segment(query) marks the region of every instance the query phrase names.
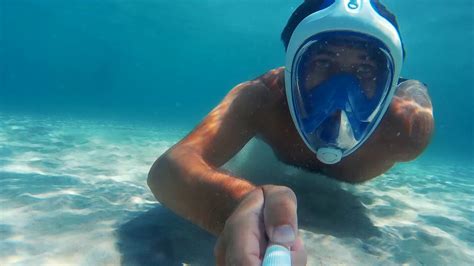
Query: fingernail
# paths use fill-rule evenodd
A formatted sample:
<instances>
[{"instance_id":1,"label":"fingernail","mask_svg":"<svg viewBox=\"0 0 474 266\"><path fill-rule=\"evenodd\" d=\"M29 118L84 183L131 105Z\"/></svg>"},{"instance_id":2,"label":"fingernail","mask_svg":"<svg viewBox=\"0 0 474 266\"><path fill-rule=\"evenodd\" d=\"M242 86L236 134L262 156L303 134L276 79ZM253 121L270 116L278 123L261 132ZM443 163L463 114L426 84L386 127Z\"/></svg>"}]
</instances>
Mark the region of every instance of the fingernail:
<instances>
[{"instance_id":1,"label":"fingernail","mask_svg":"<svg viewBox=\"0 0 474 266\"><path fill-rule=\"evenodd\" d=\"M295 239L295 234L293 228L289 225L283 225L274 228L272 236L270 239L272 242L279 243L286 243L293 242Z\"/></svg>"}]
</instances>

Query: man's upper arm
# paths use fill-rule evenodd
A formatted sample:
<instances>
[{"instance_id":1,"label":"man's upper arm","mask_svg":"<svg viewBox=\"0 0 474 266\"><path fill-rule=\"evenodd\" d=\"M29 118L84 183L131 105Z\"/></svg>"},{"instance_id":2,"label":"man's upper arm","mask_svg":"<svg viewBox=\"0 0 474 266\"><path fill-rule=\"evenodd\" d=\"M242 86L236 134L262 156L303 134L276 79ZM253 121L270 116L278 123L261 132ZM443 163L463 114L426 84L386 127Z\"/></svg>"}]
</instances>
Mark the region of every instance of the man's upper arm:
<instances>
[{"instance_id":1,"label":"man's upper arm","mask_svg":"<svg viewBox=\"0 0 474 266\"><path fill-rule=\"evenodd\" d=\"M218 106L214 108L194 130L174 147L184 147L200 154L207 164L213 167L218 167L224 164L243 148L248 141L256 134L255 129L255 123L258 113L258 109L262 107L262 95L263 91L262 84L259 80L255 80L239 84L231 90Z\"/></svg>"}]
</instances>

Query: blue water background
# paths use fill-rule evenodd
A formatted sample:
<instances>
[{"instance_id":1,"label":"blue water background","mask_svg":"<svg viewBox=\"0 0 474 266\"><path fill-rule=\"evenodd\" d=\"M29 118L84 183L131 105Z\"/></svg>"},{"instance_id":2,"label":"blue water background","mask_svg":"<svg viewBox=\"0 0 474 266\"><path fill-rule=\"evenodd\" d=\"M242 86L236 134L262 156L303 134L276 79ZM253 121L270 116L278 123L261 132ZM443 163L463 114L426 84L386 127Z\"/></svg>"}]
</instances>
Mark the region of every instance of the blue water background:
<instances>
[{"instance_id":1,"label":"blue water background","mask_svg":"<svg viewBox=\"0 0 474 266\"><path fill-rule=\"evenodd\" d=\"M230 0L226 1L210 0L201 1L179 0L175 1L149 0L130 1L108 0L0 0L0 111L31 113L49 113L88 117L102 117L108 119L140 120L152 123L167 121L183 124L191 128L203 118L225 95L237 83L253 78L284 63L284 52L279 35L289 16L301 1L291 0ZM448 2L437 0L402 1L386 0L385 3L397 16L408 53L402 75L428 83L434 104L436 130L432 144L424 156L445 159L448 154L450 159L472 161L474 146L473 119L473 57L473 0L453 0Z\"/></svg>"}]
</instances>

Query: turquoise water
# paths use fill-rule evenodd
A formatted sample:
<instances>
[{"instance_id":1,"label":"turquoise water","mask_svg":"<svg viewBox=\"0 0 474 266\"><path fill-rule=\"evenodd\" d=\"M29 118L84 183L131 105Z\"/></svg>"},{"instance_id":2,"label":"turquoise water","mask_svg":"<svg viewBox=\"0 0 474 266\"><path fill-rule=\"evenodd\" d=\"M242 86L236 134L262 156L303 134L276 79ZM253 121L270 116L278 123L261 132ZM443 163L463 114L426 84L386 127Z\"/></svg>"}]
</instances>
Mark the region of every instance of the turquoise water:
<instances>
[{"instance_id":1,"label":"turquoise water","mask_svg":"<svg viewBox=\"0 0 474 266\"><path fill-rule=\"evenodd\" d=\"M240 0L219 1L107 0L0 0L0 265L52 265L63 264L96 265L107 264L154 265L211 265L215 238L160 207L146 185L146 172L156 158L185 135L219 102L232 86L284 63L284 52L279 39L280 31L299 1L267 0L252 1ZM423 155L414 162L400 164L373 181L354 186L333 181L319 175L305 173L279 163L265 144L252 140L225 168L258 183L286 184L294 187L299 199L301 231L309 254L309 265L357 264L468 265L474 263L474 147L473 72L474 9L472 0L439 1L405 1L385 0L386 5L396 13L406 45L407 57L403 72L405 77L418 79L428 84L434 105L436 128L432 143ZM258 165L253 158L262 158Z\"/></svg>"}]
</instances>

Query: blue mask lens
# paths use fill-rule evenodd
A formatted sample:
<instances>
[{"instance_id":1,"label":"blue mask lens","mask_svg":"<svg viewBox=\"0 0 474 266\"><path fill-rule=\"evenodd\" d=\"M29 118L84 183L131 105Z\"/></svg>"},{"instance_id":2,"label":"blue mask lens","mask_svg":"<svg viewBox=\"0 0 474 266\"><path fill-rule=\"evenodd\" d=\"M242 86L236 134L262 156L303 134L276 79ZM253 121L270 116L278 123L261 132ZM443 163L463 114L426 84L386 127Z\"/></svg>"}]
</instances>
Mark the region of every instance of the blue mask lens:
<instances>
[{"instance_id":1,"label":"blue mask lens","mask_svg":"<svg viewBox=\"0 0 474 266\"><path fill-rule=\"evenodd\" d=\"M381 115L380 108L390 90L393 74L393 70L391 58L381 44L359 34L342 32L341 37L337 34L325 33L315 37L304 45L297 54L292 74L293 84L292 88L293 110L299 128L306 142L315 150L324 147L333 147L344 151L349 150L366 140L376 125L372 122ZM377 66L371 70L370 75L359 74L358 66L364 65ZM318 60L328 60L328 65L317 65ZM338 55L337 51L346 51Z\"/></svg>"},{"instance_id":2,"label":"blue mask lens","mask_svg":"<svg viewBox=\"0 0 474 266\"><path fill-rule=\"evenodd\" d=\"M363 92L359 82L354 76L347 74L340 74L334 76L316 87L306 92L303 98L306 116L302 119L303 127L307 133L313 132L325 122L333 121L331 132L338 132L339 123L336 112L344 111L347 117L353 126L354 135L356 139L359 139L364 125L360 118L361 115L365 115L367 98ZM325 134L326 137L320 136L326 140L333 138Z\"/></svg>"}]
</instances>

